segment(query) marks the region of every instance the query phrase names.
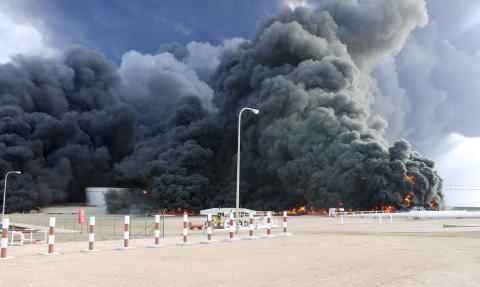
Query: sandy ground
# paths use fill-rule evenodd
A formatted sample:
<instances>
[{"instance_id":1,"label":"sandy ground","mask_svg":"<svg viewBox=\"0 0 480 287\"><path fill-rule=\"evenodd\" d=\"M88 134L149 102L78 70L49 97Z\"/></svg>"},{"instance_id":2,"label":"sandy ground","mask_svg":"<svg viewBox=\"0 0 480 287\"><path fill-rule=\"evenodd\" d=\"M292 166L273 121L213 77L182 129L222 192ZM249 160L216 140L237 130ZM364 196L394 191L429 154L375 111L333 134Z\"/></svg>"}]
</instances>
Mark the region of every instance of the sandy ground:
<instances>
[{"instance_id":1,"label":"sandy ground","mask_svg":"<svg viewBox=\"0 0 480 287\"><path fill-rule=\"evenodd\" d=\"M102 252L86 254L78 251L86 247L86 241L76 242L63 242L56 244L56 249L62 255L46 257L37 254L46 250L46 245L11 246L8 253L16 258L0 261L0 286L480 286L480 227L444 228L444 224L459 224L480 225L480 219L416 220L396 219L390 224L387 219L381 226L375 219L346 219L343 226L338 219L309 216L289 217L289 230L293 233L292 237L247 241L225 242L207 245L197 243L205 237L199 230L189 238L194 244L182 248L174 244L180 239L181 218L168 218L169 236L162 240L166 247L154 249L146 248L153 238L131 240L131 244L136 249L123 251L115 249L122 241L100 241L95 244ZM226 233L215 233L214 239L226 238ZM273 233L281 232L279 227ZM262 233L266 230L257 230Z\"/></svg>"}]
</instances>

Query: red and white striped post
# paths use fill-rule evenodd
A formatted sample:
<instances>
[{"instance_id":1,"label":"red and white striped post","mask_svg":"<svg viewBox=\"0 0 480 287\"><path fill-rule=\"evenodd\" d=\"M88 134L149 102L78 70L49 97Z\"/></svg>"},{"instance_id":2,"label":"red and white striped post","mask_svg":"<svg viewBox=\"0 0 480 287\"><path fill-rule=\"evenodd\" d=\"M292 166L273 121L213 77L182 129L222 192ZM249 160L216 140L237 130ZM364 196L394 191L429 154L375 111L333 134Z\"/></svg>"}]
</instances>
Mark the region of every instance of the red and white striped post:
<instances>
[{"instance_id":1,"label":"red and white striped post","mask_svg":"<svg viewBox=\"0 0 480 287\"><path fill-rule=\"evenodd\" d=\"M118 250L122 250L133 249L133 247L130 247L129 244L129 235L130 221L130 217L131 216L127 215L125 216L124 217L124 231L123 244L124 245L117 248Z\"/></svg>"},{"instance_id":2,"label":"red and white striped post","mask_svg":"<svg viewBox=\"0 0 480 287\"><path fill-rule=\"evenodd\" d=\"M202 242L200 243L209 244L218 242L216 240L212 240L212 214L208 214L207 217L207 240L200 241Z\"/></svg>"},{"instance_id":3,"label":"red and white striped post","mask_svg":"<svg viewBox=\"0 0 480 287\"><path fill-rule=\"evenodd\" d=\"M253 221L253 217L254 217L253 213L250 213L249 216L249 237L252 237L253 235L253 228L254 230Z\"/></svg>"},{"instance_id":4,"label":"red and white striped post","mask_svg":"<svg viewBox=\"0 0 480 287\"><path fill-rule=\"evenodd\" d=\"M154 235L155 239L154 243L157 247L160 243L160 215L155 215L155 226Z\"/></svg>"},{"instance_id":5,"label":"red and white striped post","mask_svg":"<svg viewBox=\"0 0 480 287\"><path fill-rule=\"evenodd\" d=\"M164 246L166 244L160 244L160 215L155 215L155 221L154 238L154 244L148 246L151 248L156 248Z\"/></svg>"},{"instance_id":6,"label":"red and white striped post","mask_svg":"<svg viewBox=\"0 0 480 287\"><path fill-rule=\"evenodd\" d=\"M191 244L191 242L188 242L188 214L185 212L183 215L183 222L182 237L182 241L177 243L178 246L183 246Z\"/></svg>"},{"instance_id":7,"label":"red and white striped post","mask_svg":"<svg viewBox=\"0 0 480 287\"><path fill-rule=\"evenodd\" d=\"M233 213L230 213L229 216L229 237L231 240L234 239L235 226L234 225L234 217Z\"/></svg>"},{"instance_id":8,"label":"red and white striped post","mask_svg":"<svg viewBox=\"0 0 480 287\"><path fill-rule=\"evenodd\" d=\"M126 248L130 247L129 246L129 230L130 220L130 216L125 216L124 221L124 243L123 247Z\"/></svg>"},{"instance_id":9,"label":"red and white striped post","mask_svg":"<svg viewBox=\"0 0 480 287\"><path fill-rule=\"evenodd\" d=\"M243 239L247 240L251 240L258 239L258 236L254 236L253 233L254 227L255 229L254 222L254 213L249 213L249 217L248 232L248 236L244 237Z\"/></svg>"},{"instance_id":10,"label":"red and white striped post","mask_svg":"<svg viewBox=\"0 0 480 287\"><path fill-rule=\"evenodd\" d=\"M59 253L54 252L55 236L55 228L56 218L54 217L50 217L49 220L49 226L48 245L48 252L46 253L40 253L43 255L58 255Z\"/></svg>"},{"instance_id":11,"label":"red and white striped post","mask_svg":"<svg viewBox=\"0 0 480 287\"><path fill-rule=\"evenodd\" d=\"M286 237L292 235L292 234L287 231L288 224L287 221L287 211L283 211L283 232L278 234L279 237Z\"/></svg>"},{"instance_id":12,"label":"red and white striped post","mask_svg":"<svg viewBox=\"0 0 480 287\"><path fill-rule=\"evenodd\" d=\"M188 241L188 214L186 213L184 213L183 218L183 226L182 235L183 243L187 243Z\"/></svg>"},{"instance_id":13,"label":"red and white striped post","mask_svg":"<svg viewBox=\"0 0 480 287\"><path fill-rule=\"evenodd\" d=\"M13 258L8 256L8 235L9 223L9 219L5 218L3 218L2 223L2 230L1 249L1 259L4 259Z\"/></svg>"},{"instance_id":14,"label":"red and white striped post","mask_svg":"<svg viewBox=\"0 0 480 287\"><path fill-rule=\"evenodd\" d=\"M96 217L92 216L90 217L89 218L89 226L88 230L89 232L88 239L89 243L88 245L88 249L81 250L81 252L89 253L90 252L96 252L101 251L96 249L95 248L95 218Z\"/></svg>"},{"instance_id":15,"label":"red and white striped post","mask_svg":"<svg viewBox=\"0 0 480 287\"><path fill-rule=\"evenodd\" d=\"M271 211L268 211L267 214L267 222L266 231L266 235L262 236L262 238L272 238L276 236L272 234L271 235L272 219L272 215Z\"/></svg>"},{"instance_id":16,"label":"red and white striped post","mask_svg":"<svg viewBox=\"0 0 480 287\"><path fill-rule=\"evenodd\" d=\"M211 241L212 239L212 216L213 215L209 214L207 216L207 240Z\"/></svg>"},{"instance_id":17,"label":"red and white striped post","mask_svg":"<svg viewBox=\"0 0 480 287\"><path fill-rule=\"evenodd\" d=\"M229 242L234 241L239 239L235 238L234 239L235 227L234 214L231 212L229 215L229 237L224 239L224 241Z\"/></svg>"}]
</instances>

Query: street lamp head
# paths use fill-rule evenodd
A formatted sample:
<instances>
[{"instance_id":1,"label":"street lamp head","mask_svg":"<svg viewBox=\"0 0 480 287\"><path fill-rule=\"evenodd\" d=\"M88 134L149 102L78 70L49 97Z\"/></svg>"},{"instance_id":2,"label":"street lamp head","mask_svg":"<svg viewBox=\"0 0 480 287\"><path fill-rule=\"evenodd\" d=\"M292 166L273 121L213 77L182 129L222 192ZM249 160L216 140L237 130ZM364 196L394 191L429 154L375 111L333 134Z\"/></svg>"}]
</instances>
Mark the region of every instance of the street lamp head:
<instances>
[{"instance_id":1,"label":"street lamp head","mask_svg":"<svg viewBox=\"0 0 480 287\"><path fill-rule=\"evenodd\" d=\"M22 172L20 171L15 171L14 173L18 174L22 174Z\"/></svg>"},{"instance_id":2,"label":"street lamp head","mask_svg":"<svg viewBox=\"0 0 480 287\"><path fill-rule=\"evenodd\" d=\"M253 109L252 107L251 111L255 114L259 114L259 110L257 109Z\"/></svg>"}]
</instances>

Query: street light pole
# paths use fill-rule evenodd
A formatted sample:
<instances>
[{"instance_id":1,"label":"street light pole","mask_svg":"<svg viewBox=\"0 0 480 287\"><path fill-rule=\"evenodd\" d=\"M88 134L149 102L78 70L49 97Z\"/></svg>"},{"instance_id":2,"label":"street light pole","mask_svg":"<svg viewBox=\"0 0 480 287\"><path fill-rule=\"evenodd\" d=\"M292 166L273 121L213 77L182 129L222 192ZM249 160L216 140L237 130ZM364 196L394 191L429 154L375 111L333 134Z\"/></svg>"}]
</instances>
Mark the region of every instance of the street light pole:
<instances>
[{"instance_id":1,"label":"street light pole","mask_svg":"<svg viewBox=\"0 0 480 287\"><path fill-rule=\"evenodd\" d=\"M17 174L21 174L21 172L19 171L10 171L6 173L4 182L4 186L3 201L2 214L1 221L3 222L4 215L5 209L6 192L7 184L7 179L9 174L13 173Z\"/></svg>"},{"instance_id":2,"label":"street light pole","mask_svg":"<svg viewBox=\"0 0 480 287\"><path fill-rule=\"evenodd\" d=\"M238 234L239 214L239 204L240 196L239 198L240 177L240 148L241 128L241 116L244 110L249 110L253 112L255 114L259 114L259 110L257 109L245 107L244 109L243 107L239 113L238 126L237 148L237 168L236 189L236 212L237 226L236 230Z\"/></svg>"}]
</instances>

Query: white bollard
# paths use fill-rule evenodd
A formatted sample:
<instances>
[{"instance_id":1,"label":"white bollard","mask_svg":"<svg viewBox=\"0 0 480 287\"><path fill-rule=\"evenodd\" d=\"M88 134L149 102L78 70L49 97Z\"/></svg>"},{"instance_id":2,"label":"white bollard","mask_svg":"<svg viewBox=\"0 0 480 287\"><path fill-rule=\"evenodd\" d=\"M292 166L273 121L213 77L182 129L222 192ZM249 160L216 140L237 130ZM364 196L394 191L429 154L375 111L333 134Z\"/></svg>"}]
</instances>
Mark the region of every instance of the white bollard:
<instances>
[{"instance_id":1,"label":"white bollard","mask_svg":"<svg viewBox=\"0 0 480 287\"><path fill-rule=\"evenodd\" d=\"M184 246L192 244L191 242L188 242L188 214L185 212L183 215L183 227L182 236L182 240L181 242L177 242L176 246Z\"/></svg>"},{"instance_id":2,"label":"white bollard","mask_svg":"<svg viewBox=\"0 0 480 287\"><path fill-rule=\"evenodd\" d=\"M287 237L292 235L292 234L288 232L287 227L288 227L287 218L287 211L283 211L283 232L278 234L277 236L280 237Z\"/></svg>"},{"instance_id":3,"label":"white bollard","mask_svg":"<svg viewBox=\"0 0 480 287\"><path fill-rule=\"evenodd\" d=\"M254 213L249 213L249 223L248 227L249 233L248 231L248 236L243 237L244 240L254 240L259 238L258 236L254 236L253 233L254 227L255 229L254 222Z\"/></svg>"},{"instance_id":4,"label":"white bollard","mask_svg":"<svg viewBox=\"0 0 480 287\"><path fill-rule=\"evenodd\" d=\"M154 243L148 246L151 248L156 248L165 246L165 244L160 244L160 215L155 215L155 220L154 239Z\"/></svg>"},{"instance_id":5,"label":"white bollard","mask_svg":"<svg viewBox=\"0 0 480 287\"><path fill-rule=\"evenodd\" d=\"M117 250L125 250L134 249L134 247L129 246L129 239L130 231L129 233L130 223L130 217L131 216L127 215L125 216L124 217L124 231L123 246L121 246L117 247Z\"/></svg>"},{"instance_id":6,"label":"white bollard","mask_svg":"<svg viewBox=\"0 0 480 287\"><path fill-rule=\"evenodd\" d=\"M61 254L57 252L54 252L55 236L55 228L56 218L54 217L50 217L49 222L49 226L48 245L48 251L45 253L39 253L42 255L46 255L48 256Z\"/></svg>"},{"instance_id":7,"label":"white bollard","mask_svg":"<svg viewBox=\"0 0 480 287\"><path fill-rule=\"evenodd\" d=\"M379 219L378 223L381 224L382 224L382 214L380 213L378 217L378 221Z\"/></svg>"},{"instance_id":8,"label":"white bollard","mask_svg":"<svg viewBox=\"0 0 480 287\"><path fill-rule=\"evenodd\" d=\"M390 223L393 223L393 217L391 213L390 214Z\"/></svg>"},{"instance_id":9,"label":"white bollard","mask_svg":"<svg viewBox=\"0 0 480 287\"><path fill-rule=\"evenodd\" d=\"M3 218L2 223L2 230L1 249L1 255L0 259L10 259L14 257L12 257L8 256L8 237L9 223L9 219L5 218Z\"/></svg>"},{"instance_id":10,"label":"white bollard","mask_svg":"<svg viewBox=\"0 0 480 287\"><path fill-rule=\"evenodd\" d=\"M261 238L266 239L272 238L276 236L272 234L271 233L271 223L272 215L271 211L268 211L267 214L267 224L266 235L261 236Z\"/></svg>"},{"instance_id":11,"label":"white bollard","mask_svg":"<svg viewBox=\"0 0 480 287\"><path fill-rule=\"evenodd\" d=\"M80 251L86 253L97 252L101 250L95 249L95 230L94 232L95 226L95 217L93 216L92 215L89 219L89 229L88 227L89 234L88 239L89 243L88 245L88 249L84 249Z\"/></svg>"},{"instance_id":12,"label":"white bollard","mask_svg":"<svg viewBox=\"0 0 480 287\"><path fill-rule=\"evenodd\" d=\"M207 217L207 240L200 241L202 242L200 243L207 244L215 243L217 242L216 240L212 240L212 214L208 214Z\"/></svg>"},{"instance_id":13,"label":"white bollard","mask_svg":"<svg viewBox=\"0 0 480 287\"><path fill-rule=\"evenodd\" d=\"M344 217L343 212L340 217L341 219L341 225L344 225Z\"/></svg>"},{"instance_id":14,"label":"white bollard","mask_svg":"<svg viewBox=\"0 0 480 287\"><path fill-rule=\"evenodd\" d=\"M236 241L239 239L234 237L235 229L234 213L233 215L232 211L229 215L229 237L224 239L223 241L228 242Z\"/></svg>"}]
</instances>

